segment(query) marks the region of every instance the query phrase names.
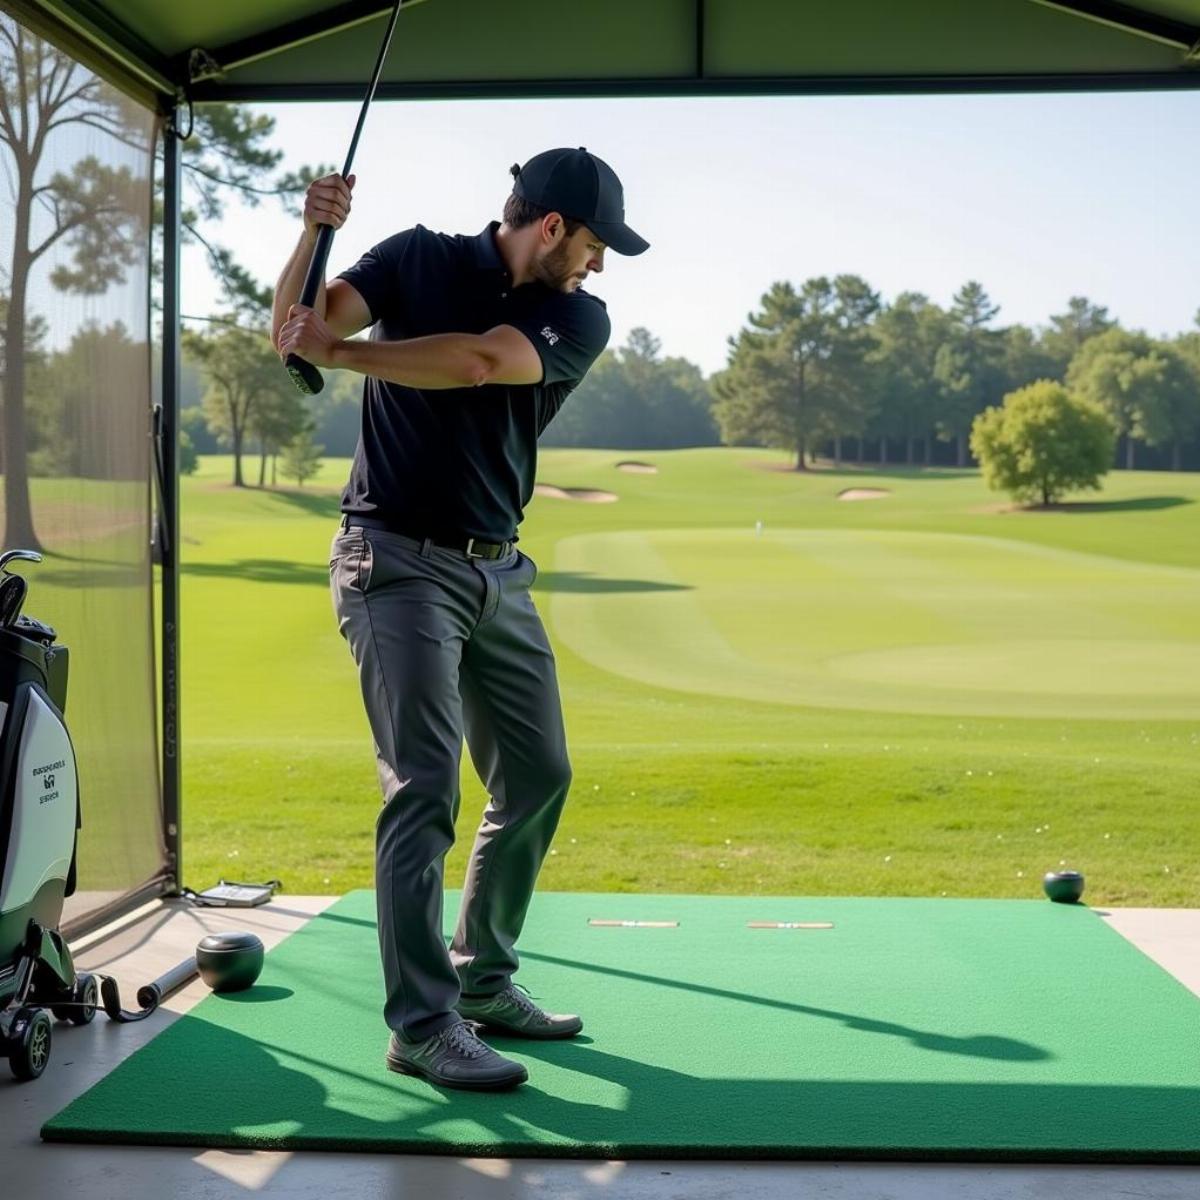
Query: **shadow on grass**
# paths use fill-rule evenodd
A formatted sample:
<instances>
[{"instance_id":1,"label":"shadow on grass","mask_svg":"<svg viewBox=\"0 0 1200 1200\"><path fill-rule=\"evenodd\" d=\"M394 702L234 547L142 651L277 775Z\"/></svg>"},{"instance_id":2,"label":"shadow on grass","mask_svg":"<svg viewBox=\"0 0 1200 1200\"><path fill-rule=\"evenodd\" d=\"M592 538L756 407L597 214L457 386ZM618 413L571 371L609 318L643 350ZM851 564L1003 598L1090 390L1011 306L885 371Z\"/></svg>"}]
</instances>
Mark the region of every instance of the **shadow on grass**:
<instances>
[{"instance_id":1,"label":"shadow on grass","mask_svg":"<svg viewBox=\"0 0 1200 1200\"><path fill-rule=\"evenodd\" d=\"M298 509L309 515L326 518L335 523L341 518L341 491L323 493L294 490L278 490L272 489L267 494L281 504Z\"/></svg>"},{"instance_id":2,"label":"shadow on grass","mask_svg":"<svg viewBox=\"0 0 1200 1200\"><path fill-rule=\"evenodd\" d=\"M94 571L65 569L43 570L38 577L29 576L31 603L36 604L35 593L41 583L72 590L85 589L89 591L114 590L146 593L149 589L150 581L147 570L106 568Z\"/></svg>"},{"instance_id":3,"label":"shadow on grass","mask_svg":"<svg viewBox=\"0 0 1200 1200\"><path fill-rule=\"evenodd\" d=\"M1045 506L1039 505L1025 505L1018 511L1029 512L1081 513L1134 511L1157 511L1194 503L1192 498L1176 496L1155 496L1109 501L1068 501L1053 503Z\"/></svg>"},{"instance_id":4,"label":"shadow on grass","mask_svg":"<svg viewBox=\"0 0 1200 1200\"><path fill-rule=\"evenodd\" d=\"M225 563L184 563L181 568L182 574L208 578L229 578L252 582L317 585L325 588L329 587L329 572L326 564L267 559L242 559Z\"/></svg>"},{"instance_id":5,"label":"shadow on grass","mask_svg":"<svg viewBox=\"0 0 1200 1200\"><path fill-rule=\"evenodd\" d=\"M878 477L882 478L948 480L980 477L979 468L958 468L950 466L927 465L918 463L910 466L902 464L882 466L872 463L864 463L860 467L844 460L839 467L825 461L815 466L809 465L803 470L797 470L793 461L752 460L752 464L759 469L806 478Z\"/></svg>"},{"instance_id":6,"label":"shadow on grass","mask_svg":"<svg viewBox=\"0 0 1200 1200\"><path fill-rule=\"evenodd\" d=\"M318 585L324 588L329 586L329 570L324 564L268 559L242 559L226 563L186 563L181 567L183 574L208 578L229 578L251 582ZM618 593L692 590L690 586L645 580L593 577L585 573L547 571L539 575L533 587L534 591L582 593Z\"/></svg>"},{"instance_id":7,"label":"shadow on grass","mask_svg":"<svg viewBox=\"0 0 1200 1200\"><path fill-rule=\"evenodd\" d=\"M645 580L598 577L586 572L556 571L541 571L535 580L532 590L550 592L603 594L608 593L670 592L694 589L687 585Z\"/></svg>"},{"instance_id":8,"label":"shadow on grass","mask_svg":"<svg viewBox=\"0 0 1200 1200\"><path fill-rule=\"evenodd\" d=\"M921 478L935 480L953 480L967 478L979 478L979 468L958 468L950 466L915 464L909 466L904 464L881 466L873 464L864 464L860 467L844 462L838 468L834 466L810 468L813 475L846 476L861 477L866 476L902 479Z\"/></svg>"}]
</instances>

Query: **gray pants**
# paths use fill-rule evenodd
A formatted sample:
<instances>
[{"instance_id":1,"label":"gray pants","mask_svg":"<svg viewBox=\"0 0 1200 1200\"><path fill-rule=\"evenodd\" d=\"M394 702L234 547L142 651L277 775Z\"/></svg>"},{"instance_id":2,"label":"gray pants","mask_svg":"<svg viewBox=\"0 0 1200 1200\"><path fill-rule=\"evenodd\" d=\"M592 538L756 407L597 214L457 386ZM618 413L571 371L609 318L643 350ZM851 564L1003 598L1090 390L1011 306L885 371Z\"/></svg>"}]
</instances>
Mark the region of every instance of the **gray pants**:
<instances>
[{"instance_id":1,"label":"gray pants","mask_svg":"<svg viewBox=\"0 0 1200 1200\"><path fill-rule=\"evenodd\" d=\"M341 527L330 548L331 591L339 626L357 663L366 711L374 739L383 803L376 830L376 890L387 1024L405 1042L421 1041L460 1019L454 1008L460 993L483 996L503 990L519 962L514 950L542 863L557 827L571 779L552 650L529 593L537 566L516 548L503 558L485 560L384 531ZM460 760L464 730L474 766L490 795L471 853L457 928L448 949L443 937L444 857L452 845L460 801Z\"/></svg>"}]
</instances>

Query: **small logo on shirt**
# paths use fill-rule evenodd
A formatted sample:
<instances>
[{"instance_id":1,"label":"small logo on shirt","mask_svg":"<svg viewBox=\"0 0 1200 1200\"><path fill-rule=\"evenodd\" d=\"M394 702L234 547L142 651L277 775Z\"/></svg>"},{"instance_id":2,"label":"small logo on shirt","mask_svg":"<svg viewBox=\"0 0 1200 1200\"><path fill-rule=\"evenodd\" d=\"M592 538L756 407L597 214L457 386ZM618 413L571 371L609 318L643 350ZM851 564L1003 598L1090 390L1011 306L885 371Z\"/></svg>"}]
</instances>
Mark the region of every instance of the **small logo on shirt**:
<instances>
[{"instance_id":1,"label":"small logo on shirt","mask_svg":"<svg viewBox=\"0 0 1200 1200\"><path fill-rule=\"evenodd\" d=\"M541 331L541 335L548 341L550 345L555 345L561 336L553 330L550 326L545 326Z\"/></svg>"}]
</instances>

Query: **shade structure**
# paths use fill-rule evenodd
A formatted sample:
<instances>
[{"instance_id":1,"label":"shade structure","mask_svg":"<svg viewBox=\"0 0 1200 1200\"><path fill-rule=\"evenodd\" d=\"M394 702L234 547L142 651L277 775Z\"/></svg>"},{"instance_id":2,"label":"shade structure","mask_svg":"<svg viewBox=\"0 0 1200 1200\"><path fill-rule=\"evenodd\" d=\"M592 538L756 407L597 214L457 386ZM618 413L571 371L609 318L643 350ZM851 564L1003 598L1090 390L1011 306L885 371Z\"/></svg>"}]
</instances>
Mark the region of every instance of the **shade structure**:
<instances>
[{"instance_id":1,"label":"shade structure","mask_svg":"<svg viewBox=\"0 0 1200 1200\"><path fill-rule=\"evenodd\" d=\"M1200 86L1200 0L970 0L586 0L407 0L378 95L385 97L671 95L1157 88ZM390 5L382 0L179 0L4 0L27 23L70 40L70 50L130 89L169 101L182 92L195 100L259 101L360 98Z\"/></svg>"},{"instance_id":2,"label":"shade structure","mask_svg":"<svg viewBox=\"0 0 1200 1200\"><path fill-rule=\"evenodd\" d=\"M1075 90L1144 90L1200 87L1200 0L646 0L405 0L378 94L379 98L438 98L932 93ZM147 891L177 891L182 882L180 779L178 485L180 148L190 105L207 102L361 99L392 4L382 0L0 0L1 10L141 105L144 120L161 113L163 180L162 345L161 400L153 427L160 488L159 553L163 568L160 660L161 802L155 834L162 836L147 868L138 860L119 902L125 907ZM12 338L7 356L29 349Z\"/></svg>"}]
</instances>

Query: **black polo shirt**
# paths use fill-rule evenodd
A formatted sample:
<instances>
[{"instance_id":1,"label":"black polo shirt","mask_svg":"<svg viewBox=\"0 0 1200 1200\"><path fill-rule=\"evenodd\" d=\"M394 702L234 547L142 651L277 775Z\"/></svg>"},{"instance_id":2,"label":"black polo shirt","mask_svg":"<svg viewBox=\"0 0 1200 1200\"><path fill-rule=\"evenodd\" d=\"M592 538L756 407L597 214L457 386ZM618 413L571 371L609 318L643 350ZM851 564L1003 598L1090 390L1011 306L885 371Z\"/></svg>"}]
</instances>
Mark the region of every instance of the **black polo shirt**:
<instances>
[{"instance_id":1,"label":"black polo shirt","mask_svg":"<svg viewBox=\"0 0 1200 1200\"><path fill-rule=\"evenodd\" d=\"M493 238L499 222L493 222L478 236L440 234L418 225L376 244L353 267L339 274L360 293L372 316L371 340L393 341L441 333L482 333L498 325L511 325L527 336L543 360L543 379L538 385L489 385L450 389L417 389L369 377L365 378L359 440L342 502L342 512L381 519L410 535L443 538L473 537L492 542L515 539L524 508L533 495L538 437L608 342L610 325L603 301L581 290L565 294L536 281L515 288Z\"/></svg>"}]
</instances>

